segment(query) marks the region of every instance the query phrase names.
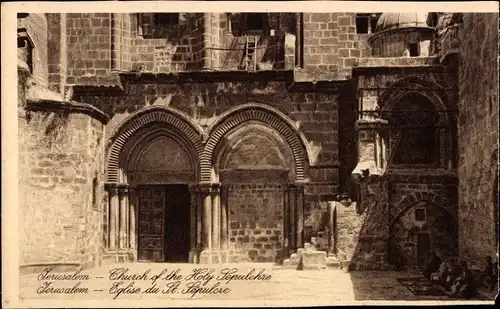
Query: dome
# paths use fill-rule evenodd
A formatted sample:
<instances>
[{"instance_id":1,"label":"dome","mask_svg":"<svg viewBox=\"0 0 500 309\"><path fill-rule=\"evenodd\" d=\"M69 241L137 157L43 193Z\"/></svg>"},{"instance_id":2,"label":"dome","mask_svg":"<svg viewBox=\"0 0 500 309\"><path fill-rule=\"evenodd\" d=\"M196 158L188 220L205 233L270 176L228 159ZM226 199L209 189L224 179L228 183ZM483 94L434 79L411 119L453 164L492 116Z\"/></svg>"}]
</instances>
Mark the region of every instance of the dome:
<instances>
[{"instance_id":1,"label":"dome","mask_svg":"<svg viewBox=\"0 0 500 309\"><path fill-rule=\"evenodd\" d=\"M421 12L417 13L385 13L381 14L378 20L375 28L375 32L379 32L387 30L404 28L411 27L422 27L426 28L435 26L435 19L434 14L430 13Z\"/></svg>"}]
</instances>

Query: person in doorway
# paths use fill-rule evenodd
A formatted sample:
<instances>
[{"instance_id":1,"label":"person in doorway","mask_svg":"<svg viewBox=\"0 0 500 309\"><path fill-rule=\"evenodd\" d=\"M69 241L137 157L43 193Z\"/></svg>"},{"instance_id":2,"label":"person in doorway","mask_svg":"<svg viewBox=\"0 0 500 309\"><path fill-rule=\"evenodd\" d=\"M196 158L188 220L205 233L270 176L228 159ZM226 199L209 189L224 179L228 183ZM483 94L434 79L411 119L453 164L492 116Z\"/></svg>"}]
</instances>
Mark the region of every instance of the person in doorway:
<instances>
[{"instance_id":1,"label":"person in doorway","mask_svg":"<svg viewBox=\"0 0 500 309\"><path fill-rule=\"evenodd\" d=\"M451 290L449 294L450 297L471 298L476 295L476 289L475 280L473 275L466 262L462 260L460 267L461 271L460 275L456 279L451 287Z\"/></svg>"},{"instance_id":2,"label":"person in doorway","mask_svg":"<svg viewBox=\"0 0 500 309\"><path fill-rule=\"evenodd\" d=\"M445 285L446 290L450 290L453 285L457 279L460 275L462 271L460 264L458 264L455 258L450 258L448 262L448 270L449 270Z\"/></svg>"},{"instance_id":3,"label":"person in doorway","mask_svg":"<svg viewBox=\"0 0 500 309\"><path fill-rule=\"evenodd\" d=\"M443 260L440 265L438 271L435 273L431 274L431 281L432 281L442 286L443 286L446 284L446 280L448 276L449 272L448 263L447 264L445 260Z\"/></svg>"},{"instance_id":4,"label":"person in doorway","mask_svg":"<svg viewBox=\"0 0 500 309\"><path fill-rule=\"evenodd\" d=\"M486 259L486 265L481 275L482 277L482 283L489 291L493 291L498 279L498 265L497 263L493 264L491 256L487 256Z\"/></svg>"},{"instance_id":5,"label":"person in doorway","mask_svg":"<svg viewBox=\"0 0 500 309\"><path fill-rule=\"evenodd\" d=\"M441 258L438 256L437 252L433 252L433 254L428 264L424 270L423 275L424 273L425 278L430 279L432 274L438 272L441 264L442 262Z\"/></svg>"}]
</instances>

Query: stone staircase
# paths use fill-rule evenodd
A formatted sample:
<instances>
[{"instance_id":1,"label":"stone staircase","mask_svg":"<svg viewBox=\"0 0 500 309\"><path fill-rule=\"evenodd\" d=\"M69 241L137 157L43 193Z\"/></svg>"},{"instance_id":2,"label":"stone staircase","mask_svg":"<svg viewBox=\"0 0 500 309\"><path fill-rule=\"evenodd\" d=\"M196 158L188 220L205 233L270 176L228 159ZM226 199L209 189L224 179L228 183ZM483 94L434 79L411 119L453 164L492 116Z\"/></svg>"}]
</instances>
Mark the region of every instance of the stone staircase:
<instances>
[{"instance_id":1,"label":"stone staircase","mask_svg":"<svg viewBox=\"0 0 500 309\"><path fill-rule=\"evenodd\" d=\"M326 269L344 269L347 267L343 267L345 263L337 258L335 255L328 255L326 251L321 251L316 249L313 245L309 243L305 243L303 248L297 249L297 252L292 254L289 259L285 259L283 262L283 268L287 269L306 270L317 269L315 270Z\"/></svg>"}]
</instances>

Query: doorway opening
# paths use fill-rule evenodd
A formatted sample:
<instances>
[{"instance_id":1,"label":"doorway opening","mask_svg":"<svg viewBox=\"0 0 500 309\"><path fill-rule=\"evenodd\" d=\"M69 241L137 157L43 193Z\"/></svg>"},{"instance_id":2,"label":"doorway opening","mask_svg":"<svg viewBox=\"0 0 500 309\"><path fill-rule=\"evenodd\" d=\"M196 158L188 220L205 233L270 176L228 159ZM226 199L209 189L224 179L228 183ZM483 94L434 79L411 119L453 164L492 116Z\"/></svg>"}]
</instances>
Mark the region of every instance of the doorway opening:
<instances>
[{"instance_id":1,"label":"doorway opening","mask_svg":"<svg viewBox=\"0 0 500 309\"><path fill-rule=\"evenodd\" d=\"M166 185L144 186L139 187L138 238L138 260L145 262L159 262L188 263L190 247L190 195L188 185L180 184Z\"/></svg>"}]
</instances>

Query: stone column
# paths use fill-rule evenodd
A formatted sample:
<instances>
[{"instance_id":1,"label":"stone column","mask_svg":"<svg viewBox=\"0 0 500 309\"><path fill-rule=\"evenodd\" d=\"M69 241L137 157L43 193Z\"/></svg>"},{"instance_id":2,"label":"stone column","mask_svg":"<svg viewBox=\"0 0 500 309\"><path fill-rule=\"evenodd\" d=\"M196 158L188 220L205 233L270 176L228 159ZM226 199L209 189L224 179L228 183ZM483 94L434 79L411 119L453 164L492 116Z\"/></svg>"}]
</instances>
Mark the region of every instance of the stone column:
<instances>
[{"instance_id":1,"label":"stone column","mask_svg":"<svg viewBox=\"0 0 500 309\"><path fill-rule=\"evenodd\" d=\"M119 192L119 206L120 204L119 211L120 214L119 219L119 249L126 249L128 242L127 235L128 237L128 214L129 210L128 205L128 186L122 186L118 188Z\"/></svg>"},{"instance_id":2,"label":"stone column","mask_svg":"<svg viewBox=\"0 0 500 309\"><path fill-rule=\"evenodd\" d=\"M213 231L212 226L212 203L211 188L211 184L201 184L200 187L200 195L202 204L203 212L203 222L202 245L203 250L202 250L200 259L200 263L211 263L212 236Z\"/></svg>"},{"instance_id":3,"label":"stone column","mask_svg":"<svg viewBox=\"0 0 500 309\"><path fill-rule=\"evenodd\" d=\"M211 189L212 203L212 250L220 250L221 226L221 216L220 193L220 184L213 184Z\"/></svg>"},{"instance_id":4,"label":"stone column","mask_svg":"<svg viewBox=\"0 0 500 309\"><path fill-rule=\"evenodd\" d=\"M115 186L113 186L108 189L109 195L109 230L108 228L109 234L109 238L108 248L111 250L117 250L118 228L119 207L118 192L118 188Z\"/></svg>"},{"instance_id":5,"label":"stone column","mask_svg":"<svg viewBox=\"0 0 500 309\"><path fill-rule=\"evenodd\" d=\"M328 204L328 212L329 226L328 224L330 236L329 237L329 252L333 254L336 254L336 246L335 241L336 233L335 220L334 222L336 210L336 202L331 200Z\"/></svg>"},{"instance_id":6,"label":"stone column","mask_svg":"<svg viewBox=\"0 0 500 309\"><path fill-rule=\"evenodd\" d=\"M304 247L304 189L303 184L300 183L296 184L296 221L297 219L296 226L296 248L300 248Z\"/></svg>"},{"instance_id":7,"label":"stone column","mask_svg":"<svg viewBox=\"0 0 500 309\"><path fill-rule=\"evenodd\" d=\"M228 248L228 209L229 211L228 204L229 188L227 185L223 185L221 184L220 194L221 198L220 205L221 203L221 245L222 249L227 250Z\"/></svg>"},{"instance_id":8,"label":"stone column","mask_svg":"<svg viewBox=\"0 0 500 309\"><path fill-rule=\"evenodd\" d=\"M209 13L204 13L203 20L204 20L203 39L203 46L204 50L203 59L203 70L209 70L211 67L211 51L212 53L211 46L211 19L212 13L208 12Z\"/></svg>"},{"instance_id":9,"label":"stone column","mask_svg":"<svg viewBox=\"0 0 500 309\"><path fill-rule=\"evenodd\" d=\"M289 248L294 252L297 248L297 222L296 217L297 219L296 212L297 208L296 197L296 189L295 184L289 184L288 190L289 194L289 233L290 237L289 238Z\"/></svg>"},{"instance_id":10,"label":"stone column","mask_svg":"<svg viewBox=\"0 0 500 309\"><path fill-rule=\"evenodd\" d=\"M283 260L287 258L289 256L290 252L290 218L289 214L290 210L289 201L289 188L286 186L284 186L284 191L283 216L284 220L283 225Z\"/></svg>"},{"instance_id":11,"label":"stone column","mask_svg":"<svg viewBox=\"0 0 500 309\"><path fill-rule=\"evenodd\" d=\"M198 214L198 210L199 192L197 185L191 185L190 188L191 199L190 204L190 252L189 263L198 263L198 253L197 251L199 242L198 241L198 225L200 218Z\"/></svg>"},{"instance_id":12,"label":"stone column","mask_svg":"<svg viewBox=\"0 0 500 309\"><path fill-rule=\"evenodd\" d=\"M128 215L129 219L128 234L129 245L128 245L132 252L135 257L136 253L135 250L137 249L136 244L137 240L136 236L137 230L136 226L138 203L138 193L136 187L129 187L129 210Z\"/></svg>"}]
</instances>

